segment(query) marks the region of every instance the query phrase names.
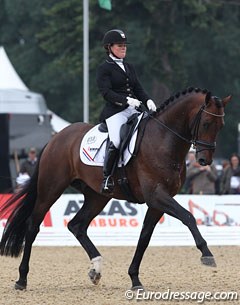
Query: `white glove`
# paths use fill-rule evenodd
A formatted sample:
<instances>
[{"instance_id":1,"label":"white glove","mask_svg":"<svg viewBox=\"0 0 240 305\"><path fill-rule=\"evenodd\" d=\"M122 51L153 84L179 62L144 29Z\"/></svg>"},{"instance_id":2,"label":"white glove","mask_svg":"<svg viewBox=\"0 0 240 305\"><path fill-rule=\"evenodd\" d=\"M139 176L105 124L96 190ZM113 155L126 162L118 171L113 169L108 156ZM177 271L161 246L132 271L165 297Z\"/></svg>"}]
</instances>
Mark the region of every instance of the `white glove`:
<instances>
[{"instance_id":1,"label":"white glove","mask_svg":"<svg viewBox=\"0 0 240 305\"><path fill-rule=\"evenodd\" d=\"M137 99L129 97L127 97L127 104L128 104L133 107L139 107L141 103L142 102Z\"/></svg>"},{"instance_id":2,"label":"white glove","mask_svg":"<svg viewBox=\"0 0 240 305\"><path fill-rule=\"evenodd\" d=\"M151 100L149 99L147 102L147 106L149 110L151 110L155 112L157 108L156 107L155 103Z\"/></svg>"}]
</instances>

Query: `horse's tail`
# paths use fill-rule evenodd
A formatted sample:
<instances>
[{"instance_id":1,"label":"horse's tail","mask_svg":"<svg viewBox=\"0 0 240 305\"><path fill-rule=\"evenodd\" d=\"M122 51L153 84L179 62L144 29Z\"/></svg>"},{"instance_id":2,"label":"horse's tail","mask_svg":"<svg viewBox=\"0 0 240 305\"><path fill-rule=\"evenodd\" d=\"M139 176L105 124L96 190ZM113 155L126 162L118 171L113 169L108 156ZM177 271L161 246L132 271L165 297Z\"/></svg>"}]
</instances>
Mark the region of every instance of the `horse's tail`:
<instances>
[{"instance_id":1,"label":"horse's tail","mask_svg":"<svg viewBox=\"0 0 240 305\"><path fill-rule=\"evenodd\" d=\"M37 187L39 168L39 163L41 155L43 150L42 150L39 156L35 171L31 178L23 188L17 193L11 196L0 208L0 219L4 218L10 213L5 227L3 233L0 243L0 255L10 256L14 257L18 257L22 251L26 233L27 227L27 222L34 208L36 202L37 194Z\"/></svg>"}]
</instances>

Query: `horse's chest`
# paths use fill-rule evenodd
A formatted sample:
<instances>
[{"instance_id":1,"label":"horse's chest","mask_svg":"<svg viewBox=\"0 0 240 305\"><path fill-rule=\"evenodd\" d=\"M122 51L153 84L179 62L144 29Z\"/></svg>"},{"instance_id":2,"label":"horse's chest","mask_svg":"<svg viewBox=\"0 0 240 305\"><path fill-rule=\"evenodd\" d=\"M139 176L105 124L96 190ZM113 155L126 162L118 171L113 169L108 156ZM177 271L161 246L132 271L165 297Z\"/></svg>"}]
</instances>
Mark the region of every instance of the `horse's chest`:
<instances>
[{"instance_id":1,"label":"horse's chest","mask_svg":"<svg viewBox=\"0 0 240 305\"><path fill-rule=\"evenodd\" d=\"M163 171L175 176L176 177L177 177L181 174L182 170L182 164L178 163L170 163L168 164L159 166L158 168Z\"/></svg>"},{"instance_id":2,"label":"horse's chest","mask_svg":"<svg viewBox=\"0 0 240 305\"><path fill-rule=\"evenodd\" d=\"M182 166L182 164L178 163L174 163L170 164L170 169L179 173L180 174Z\"/></svg>"},{"instance_id":3,"label":"horse's chest","mask_svg":"<svg viewBox=\"0 0 240 305\"><path fill-rule=\"evenodd\" d=\"M164 167L164 173L165 171L163 182L164 183L166 188L172 193L172 192L174 193L178 191L181 185L181 181L182 165L179 163L171 163L165 166Z\"/></svg>"}]
</instances>

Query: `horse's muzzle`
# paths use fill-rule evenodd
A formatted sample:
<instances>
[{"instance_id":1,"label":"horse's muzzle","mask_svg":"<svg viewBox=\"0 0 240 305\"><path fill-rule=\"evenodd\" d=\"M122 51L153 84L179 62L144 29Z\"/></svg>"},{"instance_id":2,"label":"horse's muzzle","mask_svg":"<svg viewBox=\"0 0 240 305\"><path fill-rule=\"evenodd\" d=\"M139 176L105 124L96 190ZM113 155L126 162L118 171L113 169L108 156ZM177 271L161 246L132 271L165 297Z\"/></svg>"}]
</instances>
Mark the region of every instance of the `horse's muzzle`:
<instances>
[{"instance_id":1,"label":"horse's muzzle","mask_svg":"<svg viewBox=\"0 0 240 305\"><path fill-rule=\"evenodd\" d=\"M201 166L211 165L212 161L212 160L207 161L205 158L200 158L199 157L198 162Z\"/></svg>"}]
</instances>

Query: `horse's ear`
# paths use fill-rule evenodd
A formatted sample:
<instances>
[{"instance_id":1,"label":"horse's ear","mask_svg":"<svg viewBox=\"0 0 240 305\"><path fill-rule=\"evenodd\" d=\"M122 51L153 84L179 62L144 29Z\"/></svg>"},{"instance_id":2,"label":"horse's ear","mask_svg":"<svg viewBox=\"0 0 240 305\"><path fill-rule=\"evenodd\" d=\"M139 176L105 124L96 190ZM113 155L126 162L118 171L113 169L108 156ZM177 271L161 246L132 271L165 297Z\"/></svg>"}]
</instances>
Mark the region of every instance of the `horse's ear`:
<instances>
[{"instance_id":1,"label":"horse's ear","mask_svg":"<svg viewBox=\"0 0 240 305\"><path fill-rule=\"evenodd\" d=\"M222 102L224 106L225 107L230 101L232 97L232 95L230 95L228 96L224 98L223 98Z\"/></svg>"},{"instance_id":2,"label":"horse's ear","mask_svg":"<svg viewBox=\"0 0 240 305\"><path fill-rule=\"evenodd\" d=\"M211 93L212 92L208 91L205 98L205 104L208 105L208 104L211 99Z\"/></svg>"}]
</instances>

